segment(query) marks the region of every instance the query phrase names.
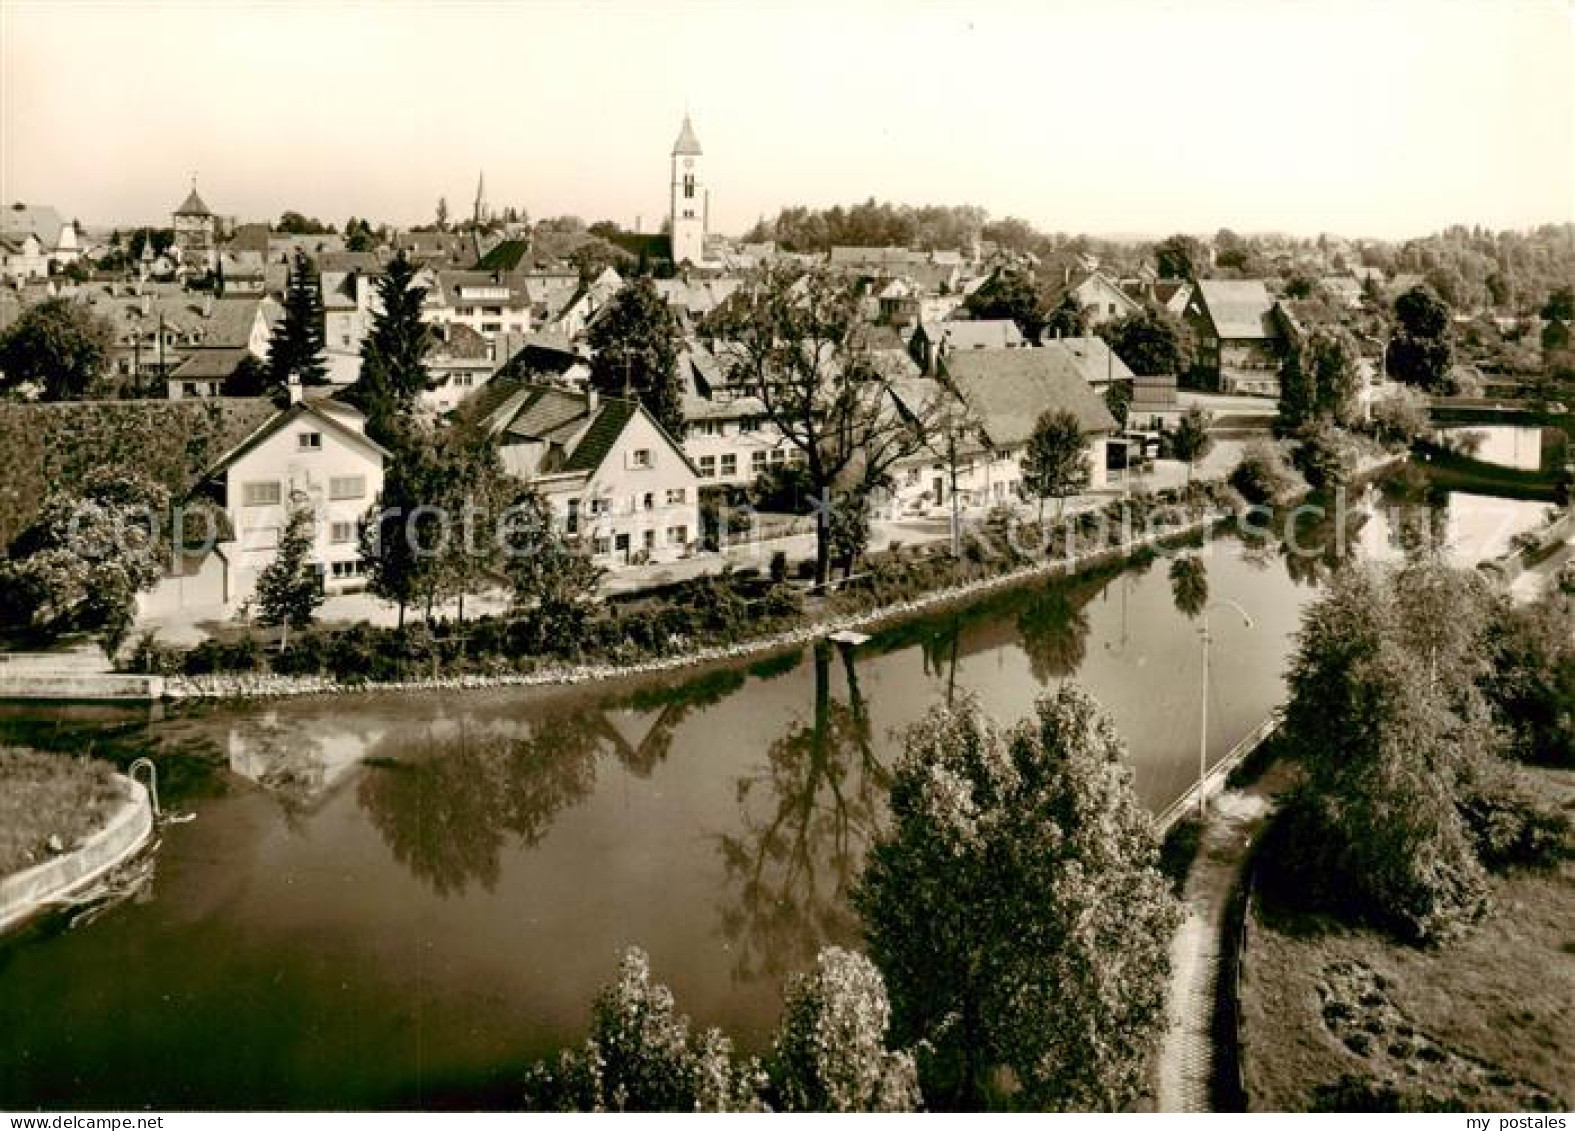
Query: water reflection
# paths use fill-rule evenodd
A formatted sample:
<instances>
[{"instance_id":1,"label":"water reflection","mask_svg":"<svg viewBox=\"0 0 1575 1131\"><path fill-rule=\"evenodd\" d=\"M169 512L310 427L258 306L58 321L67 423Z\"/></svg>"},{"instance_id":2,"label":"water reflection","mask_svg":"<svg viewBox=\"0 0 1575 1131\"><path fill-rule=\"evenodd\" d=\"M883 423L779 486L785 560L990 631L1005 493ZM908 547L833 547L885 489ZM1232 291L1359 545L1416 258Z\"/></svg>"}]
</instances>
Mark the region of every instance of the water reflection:
<instances>
[{"instance_id":1,"label":"water reflection","mask_svg":"<svg viewBox=\"0 0 1575 1131\"><path fill-rule=\"evenodd\" d=\"M1169 570L1173 601L1178 611L1190 621L1201 615L1207 606L1209 598L1207 567L1201 555L1188 555L1174 559Z\"/></svg>"},{"instance_id":2,"label":"water reflection","mask_svg":"<svg viewBox=\"0 0 1575 1131\"><path fill-rule=\"evenodd\" d=\"M742 830L715 838L729 888L721 908L721 929L732 946L734 979L779 978L791 970L806 968L822 945L855 937L857 921L848 899L848 888L859 871L883 810L891 776L872 746L870 722L851 648L821 642L813 650L813 717L796 723L770 743L762 762L737 779L734 792L743 811ZM847 701L835 700L831 688L834 651L840 658Z\"/></svg>"}]
</instances>

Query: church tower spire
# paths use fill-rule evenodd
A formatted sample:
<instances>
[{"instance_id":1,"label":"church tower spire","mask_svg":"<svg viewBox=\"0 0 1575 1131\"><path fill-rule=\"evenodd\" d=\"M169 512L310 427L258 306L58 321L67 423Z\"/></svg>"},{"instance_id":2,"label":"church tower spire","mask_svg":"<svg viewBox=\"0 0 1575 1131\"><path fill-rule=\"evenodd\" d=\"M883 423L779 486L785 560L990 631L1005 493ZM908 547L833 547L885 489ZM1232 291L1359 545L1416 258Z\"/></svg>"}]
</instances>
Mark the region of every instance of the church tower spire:
<instances>
[{"instance_id":1,"label":"church tower spire","mask_svg":"<svg viewBox=\"0 0 1575 1131\"><path fill-rule=\"evenodd\" d=\"M489 210L486 199L484 180L484 171L479 171L478 176L478 181L473 209L473 220L479 226L489 221Z\"/></svg>"},{"instance_id":2,"label":"church tower spire","mask_svg":"<svg viewBox=\"0 0 1575 1131\"><path fill-rule=\"evenodd\" d=\"M707 231L708 193L702 177L702 150L687 112L672 149L671 162L670 232L672 261L675 265L703 263L705 258L705 239Z\"/></svg>"}]
</instances>

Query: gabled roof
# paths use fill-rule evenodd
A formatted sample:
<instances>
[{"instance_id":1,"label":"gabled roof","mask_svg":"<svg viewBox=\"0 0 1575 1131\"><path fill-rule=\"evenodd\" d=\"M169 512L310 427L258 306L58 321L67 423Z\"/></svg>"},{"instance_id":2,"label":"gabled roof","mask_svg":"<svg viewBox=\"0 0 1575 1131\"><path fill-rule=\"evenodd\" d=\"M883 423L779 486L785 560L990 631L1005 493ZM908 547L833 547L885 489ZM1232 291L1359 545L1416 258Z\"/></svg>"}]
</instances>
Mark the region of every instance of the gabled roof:
<instances>
[{"instance_id":1,"label":"gabled roof","mask_svg":"<svg viewBox=\"0 0 1575 1131\"><path fill-rule=\"evenodd\" d=\"M998 349L1022 346L1024 339L1019 327L1010 319L995 320L949 320L938 323L921 324L916 332L921 332L929 342L939 346L944 340L951 350Z\"/></svg>"},{"instance_id":2,"label":"gabled roof","mask_svg":"<svg viewBox=\"0 0 1575 1131\"><path fill-rule=\"evenodd\" d=\"M62 230L66 225L55 208L45 205L15 204L0 210L0 234L15 238L24 238L29 234L35 235L44 249L51 250L59 246Z\"/></svg>"},{"instance_id":3,"label":"gabled roof","mask_svg":"<svg viewBox=\"0 0 1575 1131\"><path fill-rule=\"evenodd\" d=\"M1058 351L1025 348L953 352L945 361L945 375L978 419L991 444L998 449L1020 445L1028 440L1039 417L1046 411L1067 411L1076 416L1082 429L1089 434L1113 433L1118 426L1104 402Z\"/></svg>"},{"instance_id":4,"label":"gabled roof","mask_svg":"<svg viewBox=\"0 0 1575 1131\"><path fill-rule=\"evenodd\" d=\"M1262 280L1199 280L1196 284L1196 294L1222 340L1274 339L1280 336L1271 315L1275 303Z\"/></svg>"},{"instance_id":5,"label":"gabled roof","mask_svg":"<svg viewBox=\"0 0 1575 1131\"><path fill-rule=\"evenodd\" d=\"M168 375L171 380L210 379L228 379L245 358L253 356L247 349L230 347L196 349Z\"/></svg>"},{"instance_id":6,"label":"gabled roof","mask_svg":"<svg viewBox=\"0 0 1575 1131\"><path fill-rule=\"evenodd\" d=\"M554 470L569 473L591 473L601 466L632 419L643 414L691 470L696 471L683 449L636 401L599 396L593 409L585 393L520 381L513 378L499 376L467 401L492 436L540 442L563 451L563 460Z\"/></svg>"},{"instance_id":7,"label":"gabled roof","mask_svg":"<svg viewBox=\"0 0 1575 1131\"><path fill-rule=\"evenodd\" d=\"M1060 353L1084 381L1092 385L1112 381L1130 381L1133 377L1133 372L1108 345L1103 339L1096 336L1081 336L1045 340L1041 348Z\"/></svg>"},{"instance_id":8,"label":"gabled roof","mask_svg":"<svg viewBox=\"0 0 1575 1131\"><path fill-rule=\"evenodd\" d=\"M192 189L179 207L175 209L173 215L178 216L191 216L208 217L213 215L201 198L193 184Z\"/></svg>"},{"instance_id":9,"label":"gabled roof","mask_svg":"<svg viewBox=\"0 0 1575 1131\"><path fill-rule=\"evenodd\" d=\"M332 408L323 407L328 402L303 400L289 406L272 417L215 462L202 477L202 481L212 480L267 439L292 422L307 416L330 433L381 458L391 458L388 450L360 431L358 421L365 419L354 408L341 402L334 402Z\"/></svg>"},{"instance_id":10,"label":"gabled roof","mask_svg":"<svg viewBox=\"0 0 1575 1131\"><path fill-rule=\"evenodd\" d=\"M688 113L684 118L680 133L675 141L672 152L672 156L702 156L702 150L695 134Z\"/></svg>"}]
</instances>

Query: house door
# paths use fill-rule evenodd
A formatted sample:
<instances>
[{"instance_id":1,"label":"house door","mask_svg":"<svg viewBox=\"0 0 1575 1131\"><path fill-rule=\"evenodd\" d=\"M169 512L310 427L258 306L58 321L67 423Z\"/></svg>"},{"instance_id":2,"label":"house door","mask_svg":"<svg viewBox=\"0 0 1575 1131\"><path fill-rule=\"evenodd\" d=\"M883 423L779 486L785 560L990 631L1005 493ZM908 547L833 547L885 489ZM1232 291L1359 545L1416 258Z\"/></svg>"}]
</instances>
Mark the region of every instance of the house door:
<instances>
[{"instance_id":1,"label":"house door","mask_svg":"<svg viewBox=\"0 0 1575 1131\"><path fill-rule=\"evenodd\" d=\"M621 564L628 564L630 559L630 536L626 533L620 533L615 536L615 558Z\"/></svg>"},{"instance_id":2,"label":"house door","mask_svg":"<svg viewBox=\"0 0 1575 1131\"><path fill-rule=\"evenodd\" d=\"M945 503L945 482L942 477L938 476L933 479L932 487L933 493L937 505L941 505Z\"/></svg>"}]
</instances>

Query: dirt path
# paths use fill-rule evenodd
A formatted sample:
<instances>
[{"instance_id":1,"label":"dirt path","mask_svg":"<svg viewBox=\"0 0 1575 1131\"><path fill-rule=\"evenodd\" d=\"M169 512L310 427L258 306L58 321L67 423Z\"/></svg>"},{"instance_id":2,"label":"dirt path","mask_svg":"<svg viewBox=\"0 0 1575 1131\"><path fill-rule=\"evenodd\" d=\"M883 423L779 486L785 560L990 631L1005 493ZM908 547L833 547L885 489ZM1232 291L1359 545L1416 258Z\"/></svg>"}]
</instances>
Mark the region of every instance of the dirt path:
<instances>
[{"instance_id":1,"label":"dirt path","mask_svg":"<svg viewBox=\"0 0 1575 1131\"><path fill-rule=\"evenodd\" d=\"M1167 1008L1169 1025L1162 1043L1157 1071L1157 1108L1163 1112L1210 1112L1216 1063L1215 1026L1222 939L1233 894L1253 840L1265 822L1278 788L1278 775L1272 773L1267 780L1242 791L1225 792L1211 803L1207 823L1182 896L1188 913L1171 944L1171 980Z\"/></svg>"}]
</instances>

